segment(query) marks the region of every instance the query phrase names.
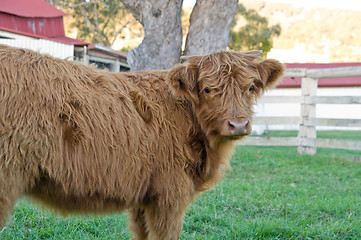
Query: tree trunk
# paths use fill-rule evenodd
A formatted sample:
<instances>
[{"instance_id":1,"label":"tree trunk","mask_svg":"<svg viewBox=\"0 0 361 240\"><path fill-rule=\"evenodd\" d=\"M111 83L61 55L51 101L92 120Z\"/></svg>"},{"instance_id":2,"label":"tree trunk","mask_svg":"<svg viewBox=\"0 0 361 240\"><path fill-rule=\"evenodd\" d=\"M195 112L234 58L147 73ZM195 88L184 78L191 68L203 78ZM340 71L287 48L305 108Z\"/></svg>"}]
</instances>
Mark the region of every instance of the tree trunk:
<instances>
[{"instance_id":1,"label":"tree trunk","mask_svg":"<svg viewBox=\"0 0 361 240\"><path fill-rule=\"evenodd\" d=\"M181 20L181 13L183 0L121 0L128 10L130 10L134 16L144 27L144 38L141 44L136 48L129 51L127 57L129 65L132 71L140 70L159 69L169 69L179 62L179 60L181 53L182 35Z\"/></svg>"},{"instance_id":2,"label":"tree trunk","mask_svg":"<svg viewBox=\"0 0 361 240\"><path fill-rule=\"evenodd\" d=\"M193 9L190 20L190 26L186 42L184 54L188 56L195 55L202 55L226 49L228 45L230 30L237 8L238 0L197 0L195 7Z\"/></svg>"}]
</instances>

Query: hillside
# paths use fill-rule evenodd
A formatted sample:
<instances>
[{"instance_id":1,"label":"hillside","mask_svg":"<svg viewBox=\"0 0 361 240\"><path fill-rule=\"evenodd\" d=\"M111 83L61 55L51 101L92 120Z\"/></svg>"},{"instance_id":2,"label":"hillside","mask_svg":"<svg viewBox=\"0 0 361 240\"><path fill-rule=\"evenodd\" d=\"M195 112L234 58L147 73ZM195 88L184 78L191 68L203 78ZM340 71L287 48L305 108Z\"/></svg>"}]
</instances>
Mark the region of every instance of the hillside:
<instances>
[{"instance_id":1,"label":"hillside","mask_svg":"<svg viewBox=\"0 0 361 240\"><path fill-rule=\"evenodd\" d=\"M278 58L282 61L293 62L361 62L361 29L359 25L361 21L361 12L349 10L331 9L322 8L308 9L295 7L289 4L266 2L262 0L242 0L239 2L243 4L248 8L253 8L262 15L268 18L271 24L280 23L282 28L282 32L280 36L274 39L274 49L269 53L268 57Z\"/></svg>"}]
</instances>

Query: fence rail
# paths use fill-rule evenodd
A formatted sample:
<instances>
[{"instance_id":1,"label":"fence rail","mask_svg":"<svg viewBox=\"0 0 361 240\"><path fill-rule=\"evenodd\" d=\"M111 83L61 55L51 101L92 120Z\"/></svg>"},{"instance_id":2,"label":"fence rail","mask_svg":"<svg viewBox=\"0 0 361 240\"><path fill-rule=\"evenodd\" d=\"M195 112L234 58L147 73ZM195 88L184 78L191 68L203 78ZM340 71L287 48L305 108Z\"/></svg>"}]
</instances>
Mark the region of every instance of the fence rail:
<instances>
[{"instance_id":1,"label":"fence rail","mask_svg":"<svg viewBox=\"0 0 361 240\"><path fill-rule=\"evenodd\" d=\"M297 137L250 137L246 139L239 142L238 145L266 146L289 146L298 147L299 145L311 147L328 148L348 150L361 150L361 141L356 141L337 139L328 139L318 138L314 141L308 141L304 139L301 140Z\"/></svg>"},{"instance_id":2,"label":"fence rail","mask_svg":"<svg viewBox=\"0 0 361 240\"><path fill-rule=\"evenodd\" d=\"M356 96L308 96L304 97L300 96L263 96L257 101L260 103L296 103L317 104L361 104L361 98Z\"/></svg>"},{"instance_id":3,"label":"fence rail","mask_svg":"<svg viewBox=\"0 0 361 240\"><path fill-rule=\"evenodd\" d=\"M339 68L315 69L286 69L284 77L302 77L301 87L302 96L265 96L260 99L258 103L296 103L301 104L301 112L300 117L258 117L254 120L254 124L271 125L299 125L298 137L250 137L244 140L237 142L238 145L273 146L297 146L299 154L308 154L312 155L316 153L317 147L328 148L352 150L361 150L361 141L356 141L333 139L329 139L317 138L316 130L316 126L331 126L354 127L361 127L361 119L340 119L316 118L316 104L361 104L361 97L355 96L317 96L316 93L318 85L318 78L346 77L355 76L361 76L361 67L343 67Z\"/></svg>"},{"instance_id":4,"label":"fence rail","mask_svg":"<svg viewBox=\"0 0 361 240\"><path fill-rule=\"evenodd\" d=\"M313 78L317 78L315 79L322 78L344 77L359 76L361 76L361 67L357 66L355 67L344 67L330 68L316 69L298 68L294 68L286 69L285 74L284 72L284 77L292 77Z\"/></svg>"}]
</instances>

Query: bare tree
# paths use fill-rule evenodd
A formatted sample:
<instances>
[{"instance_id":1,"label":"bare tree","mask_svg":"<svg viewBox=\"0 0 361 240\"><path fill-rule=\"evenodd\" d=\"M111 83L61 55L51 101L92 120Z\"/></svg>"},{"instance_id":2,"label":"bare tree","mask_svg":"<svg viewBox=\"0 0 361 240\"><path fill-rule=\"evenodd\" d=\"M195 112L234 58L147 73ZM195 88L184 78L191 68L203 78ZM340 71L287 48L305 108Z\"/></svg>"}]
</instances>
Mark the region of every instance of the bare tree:
<instances>
[{"instance_id":1,"label":"bare tree","mask_svg":"<svg viewBox=\"0 0 361 240\"><path fill-rule=\"evenodd\" d=\"M131 50L128 54L128 62L132 70L151 69L168 69L178 63L182 52L182 42L181 13L183 0L121 0L126 7L144 27L144 38L142 43L136 48ZM185 54L190 55L198 55L215 51L226 49L229 37L230 29L237 7L238 0L198 0L191 16L189 32L187 37Z\"/></svg>"},{"instance_id":2,"label":"bare tree","mask_svg":"<svg viewBox=\"0 0 361 240\"><path fill-rule=\"evenodd\" d=\"M136 48L128 52L128 62L132 70L157 69L166 69L170 68L178 62L181 55L182 34L181 27L181 13L183 0L121 0L126 7L144 27L144 38L142 43Z\"/></svg>"},{"instance_id":3,"label":"bare tree","mask_svg":"<svg viewBox=\"0 0 361 240\"><path fill-rule=\"evenodd\" d=\"M211 53L217 51L226 49L229 40L230 30L237 8L238 0L197 0L196 4L192 12L190 20L190 25L187 37L184 55L199 55Z\"/></svg>"}]
</instances>

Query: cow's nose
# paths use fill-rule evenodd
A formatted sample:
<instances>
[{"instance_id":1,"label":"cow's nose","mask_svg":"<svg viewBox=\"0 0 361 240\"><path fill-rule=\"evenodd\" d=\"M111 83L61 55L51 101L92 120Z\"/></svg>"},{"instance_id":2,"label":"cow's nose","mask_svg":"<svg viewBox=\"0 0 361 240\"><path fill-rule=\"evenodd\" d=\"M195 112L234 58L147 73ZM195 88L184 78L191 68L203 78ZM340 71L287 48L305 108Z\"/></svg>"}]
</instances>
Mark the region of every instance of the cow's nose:
<instances>
[{"instance_id":1,"label":"cow's nose","mask_svg":"<svg viewBox=\"0 0 361 240\"><path fill-rule=\"evenodd\" d=\"M230 131L232 135L245 135L249 134L250 130L249 121L249 119L245 119L247 120L239 121L228 121L228 126Z\"/></svg>"}]
</instances>

